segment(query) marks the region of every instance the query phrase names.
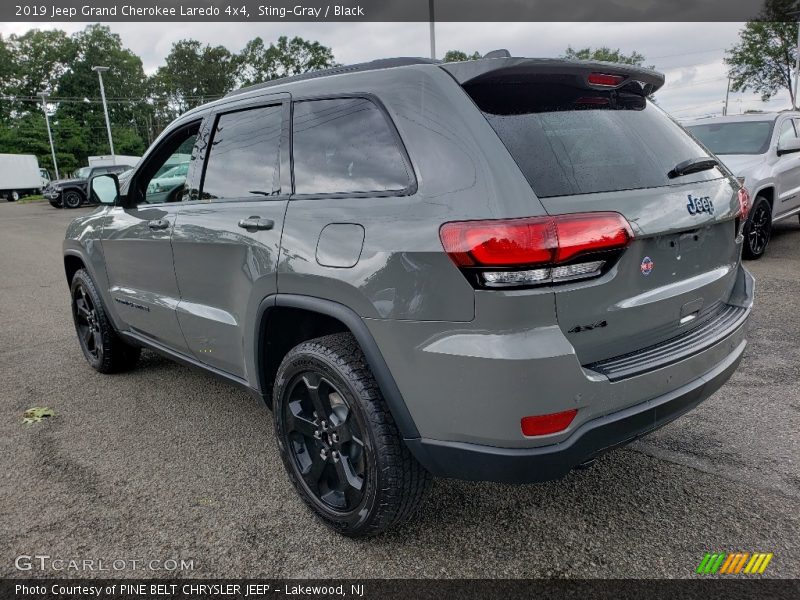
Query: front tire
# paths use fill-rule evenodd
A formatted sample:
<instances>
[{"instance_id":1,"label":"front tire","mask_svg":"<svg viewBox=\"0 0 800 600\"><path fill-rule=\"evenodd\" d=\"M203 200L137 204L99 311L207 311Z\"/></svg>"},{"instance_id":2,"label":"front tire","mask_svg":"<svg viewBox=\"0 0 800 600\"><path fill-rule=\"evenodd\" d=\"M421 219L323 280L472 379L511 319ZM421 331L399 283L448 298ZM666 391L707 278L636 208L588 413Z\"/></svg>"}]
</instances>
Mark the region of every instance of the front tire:
<instances>
[{"instance_id":1,"label":"front tire","mask_svg":"<svg viewBox=\"0 0 800 600\"><path fill-rule=\"evenodd\" d=\"M67 208L74 209L80 207L83 202L83 197L81 193L76 190L70 190L63 192L62 197L63 197L62 201Z\"/></svg>"},{"instance_id":2,"label":"front tire","mask_svg":"<svg viewBox=\"0 0 800 600\"><path fill-rule=\"evenodd\" d=\"M8 193L7 200L10 202L15 202L19 200L21 196L17 190L13 190Z\"/></svg>"},{"instance_id":3,"label":"front tire","mask_svg":"<svg viewBox=\"0 0 800 600\"><path fill-rule=\"evenodd\" d=\"M299 344L286 355L278 370L273 394L275 426L280 453L290 479L303 500L327 526L348 537L360 537L380 534L392 526L406 521L419 509L432 478L415 459L405 445L356 340L348 332L318 338Z\"/></svg>"},{"instance_id":4,"label":"front tire","mask_svg":"<svg viewBox=\"0 0 800 600\"><path fill-rule=\"evenodd\" d=\"M772 221L771 208L768 200L762 196L757 196L744 227L744 239L743 254L744 258L752 260L760 259L764 254L768 245L771 235Z\"/></svg>"},{"instance_id":5,"label":"front tire","mask_svg":"<svg viewBox=\"0 0 800 600\"><path fill-rule=\"evenodd\" d=\"M74 323L82 351L90 366L99 372L105 374L125 371L133 368L138 360L141 350L122 341L114 330L104 308L98 292L88 272L84 269L79 269L71 281L72 310Z\"/></svg>"}]
</instances>

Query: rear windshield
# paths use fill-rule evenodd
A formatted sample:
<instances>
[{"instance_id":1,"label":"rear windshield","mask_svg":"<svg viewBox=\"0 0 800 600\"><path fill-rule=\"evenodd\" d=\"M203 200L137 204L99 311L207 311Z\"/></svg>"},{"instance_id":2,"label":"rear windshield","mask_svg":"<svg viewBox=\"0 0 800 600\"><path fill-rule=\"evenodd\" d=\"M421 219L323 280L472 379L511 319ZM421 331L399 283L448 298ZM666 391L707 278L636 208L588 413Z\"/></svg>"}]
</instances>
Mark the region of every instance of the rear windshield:
<instances>
[{"instance_id":1,"label":"rear windshield","mask_svg":"<svg viewBox=\"0 0 800 600\"><path fill-rule=\"evenodd\" d=\"M678 164L688 159L708 156L707 152L659 109L640 96L614 91L599 91L546 83L496 84L467 89L517 163L538 197L551 197L655 187L706 180L721 175L716 169L671 179L666 175Z\"/></svg>"},{"instance_id":2,"label":"rear windshield","mask_svg":"<svg viewBox=\"0 0 800 600\"><path fill-rule=\"evenodd\" d=\"M768 149L775 121L749 121L743 122L711 123L707 124L688 126L687 129L715 154L764 154Z\"/></svg>"}]
</instances>

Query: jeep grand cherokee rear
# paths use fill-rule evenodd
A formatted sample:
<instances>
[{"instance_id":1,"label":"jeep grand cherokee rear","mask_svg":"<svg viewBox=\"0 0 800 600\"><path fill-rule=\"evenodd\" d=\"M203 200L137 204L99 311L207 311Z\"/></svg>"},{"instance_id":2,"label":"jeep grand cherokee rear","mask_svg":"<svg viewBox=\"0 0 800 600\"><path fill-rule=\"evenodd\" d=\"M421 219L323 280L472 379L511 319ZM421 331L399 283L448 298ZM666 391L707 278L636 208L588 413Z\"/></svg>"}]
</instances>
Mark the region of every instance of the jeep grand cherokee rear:
<instances>
[{"instance_id":1,"label":"jeep grand cherokee rear","mask_svg":"<svg viewBox=\"0 0 800 600\"><path fill-rule=\"evenodd\" d=\"M664 82L658 73L619 65L499 58L444 65L422 59L385 60L269 82L234 94L186 114L169 127L126 180L96 179L91 188L104 207L73 222L65 242L65 264L81 346L92 367L105 372L131 367L144 345L250 388L273 406L277 442L290 479L304 501L325 523L348 536L372 535L410 518L423 499L431 474L477 480L532 482L559 477L608 448L627 442L673 419L714 393L735 370L745 347L744 327L753 298L753 280L740 264L742 222L749 201L730 174L646 98ZM179 201L167 202L146 193L160 168L176 155L193 157Z\"/></svg>"}]
</instances>

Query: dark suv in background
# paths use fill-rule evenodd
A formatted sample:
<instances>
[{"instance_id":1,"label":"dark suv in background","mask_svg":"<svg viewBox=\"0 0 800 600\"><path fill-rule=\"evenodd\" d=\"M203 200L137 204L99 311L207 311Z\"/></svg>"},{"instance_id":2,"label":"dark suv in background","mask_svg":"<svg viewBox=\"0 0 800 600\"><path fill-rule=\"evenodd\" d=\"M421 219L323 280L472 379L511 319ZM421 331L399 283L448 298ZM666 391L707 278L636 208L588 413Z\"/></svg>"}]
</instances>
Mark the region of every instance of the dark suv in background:
<instances>
[{"instance_id":1,"label":"dark suv in background","mask_svg":"<svg viewBox=\"0 0 800 600\"><path fill-rule=\"evenodd\" d=\"M72 178L53 180L43 189L42 194L54 208L77 208L88 200L88 183L90 179L96 176L109 173L120 174L132 168L128 165L108 165L106 166L93 166L83 167L74 172Z\"/></svg>"},{"instance_id":2,"label":"dark suv in background","mask_svg":"<svg viewBox=\"0 0 800 600\"><path fill-rule=\"evenodd\" d=\"M736 369L746 345L745 326L753 301L753 280L739 261L748 197L729 172L646 97L663 85L663 75L631 66L509 57L443 64L421 59L395 59L333 69L247 88L185 114L167 128L124 182L109 174L93 179L91 190L103 206L71 223L64 244L64 263L80 347L91 366L104 373L132 368L142 347L209 371L258 395L273 409L277 442L290 480L303 500L333 529L352 536L376 534L411 517L434 476L519 483L550 480L674 419L715 393ZM150 183L176 154L190 155L185 183L174 203Z\"/></svg>"}]
</instances>

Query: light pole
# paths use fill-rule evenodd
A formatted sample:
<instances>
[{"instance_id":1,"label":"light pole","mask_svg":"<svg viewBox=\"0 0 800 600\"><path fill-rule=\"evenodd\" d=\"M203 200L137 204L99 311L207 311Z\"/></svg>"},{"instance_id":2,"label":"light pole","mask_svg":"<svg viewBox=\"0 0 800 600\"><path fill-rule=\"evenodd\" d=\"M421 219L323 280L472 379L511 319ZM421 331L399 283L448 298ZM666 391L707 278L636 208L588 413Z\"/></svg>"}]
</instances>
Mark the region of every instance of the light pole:
<instances>
[{"instance_id":1,"label":"light pole","mask_svg":"<svg viewBox=\"0 0 800 600\"><path fill-rule=\"evenodd\" d=\"M429 0L429 13L430 19L429 23L430 33L430 45L431 59L436 60L435 38L435 23L434 4L434 0Z\"/></svg>"},{"instance_id":2,"label":"light pole","mask_svg":"<svg viewBox=\"0 0 800 600\"><path fill-rule=\"evenodd\" d=\"M42 98L42 106L46 122L46 126L50 145L51 152L56 179L60 179L56 158L49 120L49 116L47 110L47 106L46 102L47 94L46 92L41 92L40 95Z\"/></svg>"},{"instance_id":3,"label":"light pole","mask_svg":"<svg viewBox=\"0 0 800 600\"><path fill-rule=\"evenodd\" d=\"M798 106L797 96L798 88L798 76L800 73L800 20L798 20L798 32L796 53L795 62L794 84L793 99L793 106L792 108L796 110Z\"/></svg>"},{"instance_id":4,"label":"light pole","mask_svg":"<svg viewBox=\"0 0 800 600\"><path fill-rule=\"evenodd\" d=\"M110 149L112 160L112 164L116 164L111 128L104 88L102 73L109 70L109 67L101 66L95 66L91 69L98 73L101 95L104 111Z\"/></svg>"}]
</instances>

